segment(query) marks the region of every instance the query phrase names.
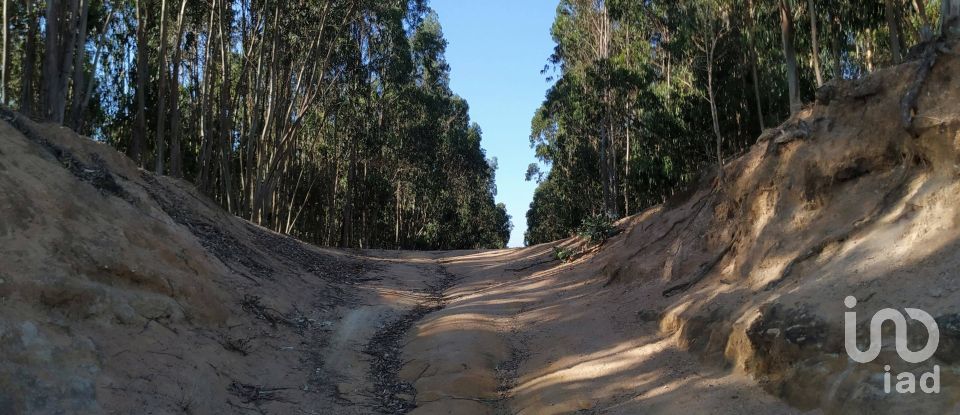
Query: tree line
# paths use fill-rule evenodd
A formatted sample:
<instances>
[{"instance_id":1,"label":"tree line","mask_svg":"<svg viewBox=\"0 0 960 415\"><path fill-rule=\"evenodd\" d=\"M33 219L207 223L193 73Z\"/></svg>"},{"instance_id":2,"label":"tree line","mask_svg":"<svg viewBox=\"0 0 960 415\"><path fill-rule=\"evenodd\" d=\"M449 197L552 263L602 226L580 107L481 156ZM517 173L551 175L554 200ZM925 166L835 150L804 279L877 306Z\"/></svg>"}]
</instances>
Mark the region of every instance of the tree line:
<instances>
[{"instance_id":1,"label":"tree line","mask_svg":"<svg viewBox=\"0 0 960 415\"><path fill-rule=\"evenodd\" d=\"M468 118L468 104L450 90L444 38L439 22L425 0L15 0L4 0L2 103L29 116L62 125L113 145L141 166L162 175L189 180L227 210L260 225L322 245L369 248L443 249L504 247L512 226L504 206L494 202L496 160L488 160L480 145L481 129Z\"/></svg>"},{"instance_id":2,"label":"tree line","mask_svg":"<svg viewBox=\"0 0 960 415\"><path fill-rule=\"evenodd\" d=\"M960 0L880 0L858 1L799 0L691 0L669 1L594 0L561 0L551 32L557 47L543 72L556 80L533 119L530 140L539 161L528 168L527 179L539 182L527 216L526 243L533 244L567 237L587 219L603 215L613 220L661 203L699 178L701 173L750 147L762 131L801 109L825 83L835 79L856 79L885 66L900 63L907 59L911 46L931 41L945 27L957 32Z\"/></svg>"}]
</instances>

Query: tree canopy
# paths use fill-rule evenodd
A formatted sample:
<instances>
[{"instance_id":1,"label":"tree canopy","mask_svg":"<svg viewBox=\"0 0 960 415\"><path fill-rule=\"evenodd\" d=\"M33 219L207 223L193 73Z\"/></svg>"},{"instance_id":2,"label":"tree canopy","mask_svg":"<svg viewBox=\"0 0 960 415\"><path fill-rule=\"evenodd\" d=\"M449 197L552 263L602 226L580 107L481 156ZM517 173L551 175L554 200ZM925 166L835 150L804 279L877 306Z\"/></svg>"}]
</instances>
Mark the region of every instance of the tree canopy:
<instances>
[{"instance_id":1,"label":"tree canopy","mask_svg":"<svg viewBox=\"0 0 960 415\"><path fill-rule=\"evenodd\" d=\"M836 79L857 79L883 66L902 62L910 47L930 38L938 29L940 2L917 0L875 0L864 2L812 0L684 0L678 1L560 0L551 34L557 45L544 73L557 79L532 121L530 140L539 163L530 166L526 179L540 182L527 215L526 243L536 244L570 236L587 218L603 215L616 219L661 203L705 174L712 174L721 161L746 150L766 128L784 119L804 102L810 102L821 83Z\"/></svg>"},{"instance_id":2,"label":"tree canopy","mask_svg":"<svg viewBox=\"0 0 960 415\"><path fill-rule=\"evenodd\" d=\"M319 244L344 247L430 249L505 247L512 226L504 205L494 203L496 161L487 158L481 146L481 128L469 120L467 103L450 90L444 38L440 22L424 0L321 0L299 1L225 0L26 0L14 2L5 22L10 32L4 54L4 103L30 116L61 124L112 145L154 173L187 179L229 211L263 226Z\"/></svg>"}]
</instances>

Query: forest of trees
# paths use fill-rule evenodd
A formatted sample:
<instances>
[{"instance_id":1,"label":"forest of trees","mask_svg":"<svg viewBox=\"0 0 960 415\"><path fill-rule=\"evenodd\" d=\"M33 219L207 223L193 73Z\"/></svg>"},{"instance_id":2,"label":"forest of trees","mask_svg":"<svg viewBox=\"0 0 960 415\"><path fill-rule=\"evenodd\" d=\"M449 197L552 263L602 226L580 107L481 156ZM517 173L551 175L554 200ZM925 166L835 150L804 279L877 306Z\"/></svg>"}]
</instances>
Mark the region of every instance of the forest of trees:
<instances>
[{"instance_id":1,"label":"forest of trees","mask_svg":"<svg viewBox=\"0 0 960 415\"><path fill-rule=\"evenodd\" d=\"M495 203L496 160L488 160L480 145L481 129L469 120L467 103L451 91L442 29L426 0L3 0L2 104L35 119L57 123L118 148L146 170L190 181L229 211L268 228L324 246L423 249L496 248L506 245L512 226L504 205ZM835 79L853 79L909 58L911 48L940 34L944 16L960 14L960 0L684 0L678 1L560 0L552 34L557 46L543 72L555 81L532 121L531 143L540 162L529 165L527 179L539 182L527 218L526 243L533 244L567 237L589 217L619 218L658 204L755 142L760 133L803 107L819 87Z\"/></svg>"},{"instance_id":2,"label":"forest of trees","mask_svg":"<svg viewBox=\"0 0 960 415\"><path fill-rule=\"evenodd\" d=\"M438 19L424 0L4 0L2 104L34 118L61 124L114 146L147 170L190 181L230 212L269 228L326 246L425 249L492 248L505 246L512 226L504 206L494 204L496 160L488 160L480 146L481 129L469 120L467 103L450 91L444 39Z\"/></svg>"},{"instance_id":3,"label":"forest of trees","mask_svg":"<svg viewBox=\"0 0 960 415\"><path fill-rule=\"evenodd\" d=\"M530 165L526 179L539 182L527 218L526 243L534 244L571 236L585 219L603 215L613 219L632 214L662 202L706 173L715 172L718 161L741 153L752 145L764 129L773 127L812 99L818 87L834 79L856 79L881 67L905 61L911 47L932 38L943 27L942 16L957 16L960 0L691 0L667 1L605 0L561 0L552 30L556 48L544 72L557 78L532 122L531 143L540 162ZM948 27L957 27L957 19L947 18Z\"/></svg>"}]
</instances>

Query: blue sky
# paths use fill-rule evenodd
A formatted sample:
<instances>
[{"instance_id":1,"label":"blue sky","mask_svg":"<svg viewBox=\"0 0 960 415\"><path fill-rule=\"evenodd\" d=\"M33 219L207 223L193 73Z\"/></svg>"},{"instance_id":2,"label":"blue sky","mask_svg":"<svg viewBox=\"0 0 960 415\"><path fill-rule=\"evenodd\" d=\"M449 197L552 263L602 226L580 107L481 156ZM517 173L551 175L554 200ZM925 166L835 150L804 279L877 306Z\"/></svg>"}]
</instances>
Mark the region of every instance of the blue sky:
<instances>
[{"instance_id":1,"label":"blue sky","mask_svg":"<svg viewBox=\"0 0 960 415\"><path fill-rule=\"evenodd\" d=\"M497 201L505 203L514 225L509 246L516 247L523 246L523 235L526 229L525 215L532 198L536 183L523 180L528 164L536 161L529 144L530 122L550 86L541 72L554 47L550 32L558 2L554 0L495 0L475 1L453 0L433 0L430 5L438 14L448 44L446 57L451 67L451 86L454 92L469 101L471 119L482 127L483 135L482 145L486 149L488 157L496 157L500 166L496 178L498 189Z\"/></svg>"}]
</instances>

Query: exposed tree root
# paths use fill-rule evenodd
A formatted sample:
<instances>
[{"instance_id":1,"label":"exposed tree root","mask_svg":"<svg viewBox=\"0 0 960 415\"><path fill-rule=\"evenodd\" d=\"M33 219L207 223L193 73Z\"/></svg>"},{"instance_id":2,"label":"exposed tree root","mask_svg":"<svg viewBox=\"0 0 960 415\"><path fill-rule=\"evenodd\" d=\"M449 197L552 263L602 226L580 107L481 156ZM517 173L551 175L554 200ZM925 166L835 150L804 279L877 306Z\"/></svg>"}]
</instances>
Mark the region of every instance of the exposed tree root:
<instances>
[{"instance_id":1,"label":"exposed tree root","mask_svg":"<svg viewBox=\"0 0 960 415\"><path fill-rule=\"evenodd\" d=\"M729 244L717 255L710 261L702 265L700 269L687 281L683 283L675 285L663 291L663 297L671 297L686 291L704 279L716 266L732 249L736 238L733 238Z\"/></svg>"},{"instance_id":2,"label":"exposed tree root","mask_svg":"<svg viewBox=\"0 0 960 415\"><path fill-rule=\"evenodd\" d=\"M662 241L670 235L679 224L685 223L684 227L681 229L681 233L687 229L700 215L703 209L707 205L706 201L717 194L712 190L692 205L697 207L693 215L683 217L673 222L669 228L665 232L655 239L637 249L631 257L638 255L649 247L657 244Z\"/></svg>"},{"instance_id":3,"label":"exposed tree root","mask_svg":"<svg viewBox=\"0 0 960 415\"><path fill-rule=\"evenodd\" d=\"M770 281L763 290L771 290L776 288L789 278L797 265L819 255L829 246L836 243L842 243L854 237L868 226L876 222L879 217L893 206L896 198L903 194L909 175L909 168L904 164L902 173L895 186L891 188L869 214L843 231L822 240L815 244L804 253L792 259L784 268L777 279Z\"/></svg>"},{"instance_id":4,"label":"exposed tree root","mask_svg":"<svg viewBox=\"0 0 960 415\"><path fill-rule=\"evenodd\" d=\"M901 100L900 106L902 127L909 133L914 136L918 135L913 123L917 113L918 107L918 101L921 90L930 74L937 61L939 52L944 46L942 40L929 42L925 45L921 56L919 60L918 68L913 81Z\"/></svg>"}]
</instances>

